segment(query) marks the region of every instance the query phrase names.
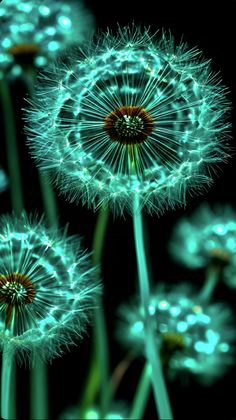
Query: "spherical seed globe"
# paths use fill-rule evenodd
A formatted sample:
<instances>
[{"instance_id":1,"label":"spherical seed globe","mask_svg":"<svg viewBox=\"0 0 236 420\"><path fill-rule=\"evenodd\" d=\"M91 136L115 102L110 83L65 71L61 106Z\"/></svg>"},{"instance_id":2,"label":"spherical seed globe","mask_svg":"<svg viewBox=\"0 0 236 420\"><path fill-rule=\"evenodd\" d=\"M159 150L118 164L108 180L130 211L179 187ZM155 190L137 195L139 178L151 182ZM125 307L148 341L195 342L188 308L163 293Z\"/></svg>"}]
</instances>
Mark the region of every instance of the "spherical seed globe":
<instances>
[{"instance_id":1,"label":"spherical seed globe","mask_svg":"<svg viewBox=\"0 0 236 420\"><path fill-rule=\"evenodd\" d=\"M163 367L169 379L181 378L185 377L190 379L190 375L205 384L209 384L224 374L234 362L234 348L236 336L236 330L233 320L233 312L227 304L219 303L201 304L196 292L190 286L182 284L169 288L163 284L158 286L156 290L151 296L149 310L155 329L156 351L159 351ZM145 320L142 306L135 300L129 304L121 306L119 311L120 319L116 334L119 341L127 348L139 354L144 354L145 344Z\"/></svg>"},{"instance_id":2,"label":"spherical seed globe","mask_svg":"<svg viewBox=\"0 0 236 420\"><path fill-rule=\"evenodd\" d=\"M0 5L0 25L1 29L0 52L0 78L9 75L17 75L22 72L21 61L24 65L23 57L30 54L34 57L34 66L43 68L51 59L55 59L62 50L72 44L81 44L94 32L94 20L91 13L87 9L84 4L83 0L59 0L55 1L49 0L3 0Z\"/></svg>"},{"instance_id":3,"label":"spherical seed globe","mask_svg":"<svg viewBox=\"0 0 236 420\"><path fill-rule=\"evenodd\" d=\"M121 213L125 210L132 212L134 197L139 196L140 207L152 212L160 212L167 208L186 203L186 189L200 190L211 181L211 169L220 162L225 160L228 152L227 139L229 127L227 120L229 105L225 89L211 71L209 61L203 59L200 51L196 48L191 49L185 44L175 45L173 38L163 33L158 37L147 30L142 31L134 26L119 28L117 36L109 31L97 38L82 55L80 51L72 53L70 62L65 66L58 63L39 79L35 98L28 109L27 121L28 143L35 159L42 170L51 171L51 175L61 192L71 200L80 200L95 209L104 203L108 204L114 212Z\"/></svg>"},{"instance_id":4,"label":"spherical seed globe","mask_svg":"<svg viewBox=\"0 0 236 420\"><path fill-rule=\"evenodd\" d=\"M77 237L67 237L66 230L60 231L54 228L46 229L42 217L39 221L24 214L20 217L5 215L0 217L0 344L16 354L17 359L21 362L26 359L33 363L36 355L45 360L51 359L62 354L64 350L81 338L89 319L89 314L100 287L94 279L94 270L91 266L88 254L81 248L80 241Z\"/></svg>"},{"instance_id":5,"label":"spherical seed globe","mask_svg":"<svg viewBox=\"0 0 236 420\"><path fill-rule=\"evenodd\" d=\"M169 249L171 254L175 260L191 269L195 269L207 267L210 264L220 267L223 275L222 278L232 287L236 287L236 212L231 205L217 205L210 207L207 203L203 203L190 217L183 217L175 226L169 245Z\"/></svg>"}]
</instances>

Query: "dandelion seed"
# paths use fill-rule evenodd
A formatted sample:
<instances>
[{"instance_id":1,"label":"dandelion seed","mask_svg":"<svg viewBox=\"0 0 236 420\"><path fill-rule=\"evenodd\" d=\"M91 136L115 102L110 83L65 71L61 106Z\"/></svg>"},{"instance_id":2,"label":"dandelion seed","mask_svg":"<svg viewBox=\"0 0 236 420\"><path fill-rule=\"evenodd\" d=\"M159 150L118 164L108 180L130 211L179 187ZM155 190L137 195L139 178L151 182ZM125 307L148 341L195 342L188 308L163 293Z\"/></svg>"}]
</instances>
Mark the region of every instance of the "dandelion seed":
<instances>
[{"instance_id":1,"label":"dandelion seed","mask_svg":"<svg viewBox=\"0 0 236 420\"><path fill-rule=\"evenodd\" d=\"M61 232L56 229L45 229L42 219L38 221L23 214L19 219L14 216L0 216L0 251L1 255L0 266L0 343L14 352L20 361L29 358L33 363L36 356L46 360L62 354L64 349L81 337L89 318L89 311L93 306L95 298L99 290L99 286L94 280L94 269L90 267L88 255L81 248L78 238L66 236L66 231Z\"/></svg>"},{"instance_id":2,"label":"dandelion seed","mask_svg":"<svg viewBox=\"0 0 236 420\"><path fill-rule=\"evenodd\" d=\"M201 189L211 181L211 170L227 157L227 138L229 127L226 118L229 107L225 89L211 72L209 62L201 57L201 53L197 48L189 49L186 44L175 45L172 37L163 33L158 41L147 29L143 33L134 26L119 29L117 37L109 31L89 46L83 56L80 52L74 53L66 68L57 64L45 75L40 77L35 99L28 110L28 143L41 170L51 171L51 175L62 193L66 194L70 200L80 200L95 208L106 202L116 213L122 213L125 209L132 212L134 197L139 195L140 207L150 211L162 212L165 208L185 203L187 189Z\"/></svg>"},{"instance_id":3,"label":"dandelion seed","mask_svg":"<svg viewBox=\"0 0 236 420\"><path fill-rule=\"evenodd\" d=\"M186 373L194 374L198 380L204 383L210 383L224 374L234 361L233 352L233 344L236 338L236 331L233 325L233 313L227 305L222 303L201 304L197 295L191 288L186 285L174 286L169 292L163 284L152 294L150 302L150 315L154 321L156 334L156 347L160 354L163 366L171 380ZM131 348L139 354L144 354L145 336L144 329L145 321L142 307L134 301L131 305L123 305L120 309L120 321L117 331L117 338L127 347Z\"/></svg>"}]
</instances>

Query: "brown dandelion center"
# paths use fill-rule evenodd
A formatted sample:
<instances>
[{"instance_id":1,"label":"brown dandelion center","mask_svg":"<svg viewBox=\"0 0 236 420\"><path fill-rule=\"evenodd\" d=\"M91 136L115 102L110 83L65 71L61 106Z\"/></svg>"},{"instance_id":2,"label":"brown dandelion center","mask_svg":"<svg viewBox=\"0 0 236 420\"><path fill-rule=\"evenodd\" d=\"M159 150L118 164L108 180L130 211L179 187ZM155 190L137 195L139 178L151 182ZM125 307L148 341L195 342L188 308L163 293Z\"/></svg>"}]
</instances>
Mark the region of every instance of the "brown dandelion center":
<instances>
[{"instance_id":1,"label":"brown dandelion center","mask_svg":"<svg viewBox=\"0 0 236 420\"><path fill-rule=\"evenodd\" d=\"M132 145L139 144L143 143L151 133L153 131L154 123L153 119L145 109L139 106L123 106L116 109L109 114L105 119L103 127L107 132L109 136L112 141L116 141L122 144Z\"/></svg>"},{"instance_id":2,"label":"brown dandelion center","mask_svg":"<svg viewBox=\"0 0 236 420\"><path fill-rule=\"evenodd\" d=\"M209 255L211 258L213 263L224 266L228 265L230 262L231 257L230 253L226 250L219 248L214 248L209 251Z\"/></svg>"},{"instance_id":3,"label":"brown dandelion center","mask_svg":"<svg viewBox=\"0 0 236 420\"><path fill-rule=\"evenodd\" d=\"M5 303L6 305L15 306L31 303L35 299L36 291L32 282L27 276L17 273L12 273L5 275L0 275L0 303Z\"/></svg>"},{"instance_id":4,"label":"brown dandelion center","mask_svg":"<svg viewBox=\"0 0 236 420\"><path fill-rule=\"evenodd\" d=\"M162 345L160 351L160 355L162 363L164 369L168 369L169 363L173 355L177 352L183 350L185 344L184 341L184 335L179 333L173 332L167 332L162 334Z\"/></svg>"},{"instance_id":5,"label":"brown dandelion center","mask_svg":"<svg viewBox=\"0 0 236 420\"><path fill-rule=\"evenodd\" d=\"M20 44L14 45L10 48L8 50L9 53L15 56L26 54L31 54L33 55L38 53L39 52L39 48L38 45L34 44L22 43L24 44Z\"/></svg>"}]
</instances>

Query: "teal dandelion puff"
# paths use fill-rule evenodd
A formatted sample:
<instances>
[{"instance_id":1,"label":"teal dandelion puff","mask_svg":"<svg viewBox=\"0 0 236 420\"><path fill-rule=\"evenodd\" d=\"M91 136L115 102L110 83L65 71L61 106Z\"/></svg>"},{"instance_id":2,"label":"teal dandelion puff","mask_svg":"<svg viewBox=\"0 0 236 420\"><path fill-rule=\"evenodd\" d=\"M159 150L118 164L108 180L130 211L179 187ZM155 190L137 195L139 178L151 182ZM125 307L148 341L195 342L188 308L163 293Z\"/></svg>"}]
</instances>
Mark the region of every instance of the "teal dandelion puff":
<instances>
[{"instance_id":1,"label":"teal dandelion puff","mask_svg":"<svg viewBox=\"0 0 236 420\"><path fill-rule=\"evenodd\" d=\"M35 98L28 109L28 141L33 155L42 170L51 171L51 175L61 192L67 195L70 200L80 200L95 208L106 202L117 213L122 213L125 209L132 212L135 196L139 197L140 209L145 207L149 212L161 212L166 208L185 203L187 189L202 189L211 182L211 172L219 162L224 161L228 154L227 140L229 128L227 117L229 106L225 88L211 71L209 61L202 58L201 53L197 48L189 49L186 44L175 45L173 38L163 33L158 39L147 30L142 31L134 27L119 28L116 36L109 31L92 43L84 53L74 52L67 66L56 64L45 74L40 77Z\"/></svg>"},{"instance_id":2,"label":"teal dandelion puff","mask_svg":"<svg viewBox=\"0 0 236 420\"><path fill-rule=\"evenodd\" d=\"M7 349L21 362L28 359L34 363L35 357L39 357L44 360L49 360L62 354L71 344L75 344L85 330L94 301L100 287L94 280L94 271L89 262L88 254L81 249L80 240L76 237L67 237L66 232L55 229L45 229L42 219L38 221L23 214L19 219L14 216L1 216L0 223L0 342L3 349Z\"/></svg>"},{"instance_id":3,"label":"teal dandelion puff","mask_svg":"<svg viewBox=\"0 0 236 420\"><path fill-rule=\"evenodd\" d=\"M0 5L0 24L1 30L0 53L0 77L6 73L16 75L21 72L20 58L30 54L34 57L34 65L37 67L42 67L46 65L48 61L55 58L61 50L74 43L79 44L83 43L94 30L94 21L92 15L86 8L82 0L77 1L73 0L68 1L60 0L55 1L49 0L22 0L18 1L12 0L4 0Z\"/></svg>"},{"instance_id":4,"label":"teal dandelion puff","mask_svg":"<svg viewBox=\"0 0 236 420\"><path fill-rule=\"evenodd\" d=\"M169 246L170 253L176 261L186 266L191 269L197 269L209 267L214 268L223 279L232 287L236 287L236 211L229 205L216 205L211 208L206 202L196 210L192 216L182 218L175 227Z\"/></svg>"},{"instance_id":5,"label":"teal dandelion puff","mask_svg":"<svg viewBox=\"0 0 236 420\"><path fill-rule=\"evenodd\" d=\"M233 322L233 313L228 305L221 303L201 304L198 295L187 285L173 286L170 290L161 284L151 296L150 300L149 311L154 322L156 335L156 350L159 351L163 367L169 379L194 377L203 383L209 384L224 374L234 362L234 345L236 337L236 332ZM144 318L142 306L134 301L128 305L120 306L120 319L117 331L117 337L121 343L138 354L142 354L144 350L145 337L144 328Z\"/></svg>"}]
</instances>

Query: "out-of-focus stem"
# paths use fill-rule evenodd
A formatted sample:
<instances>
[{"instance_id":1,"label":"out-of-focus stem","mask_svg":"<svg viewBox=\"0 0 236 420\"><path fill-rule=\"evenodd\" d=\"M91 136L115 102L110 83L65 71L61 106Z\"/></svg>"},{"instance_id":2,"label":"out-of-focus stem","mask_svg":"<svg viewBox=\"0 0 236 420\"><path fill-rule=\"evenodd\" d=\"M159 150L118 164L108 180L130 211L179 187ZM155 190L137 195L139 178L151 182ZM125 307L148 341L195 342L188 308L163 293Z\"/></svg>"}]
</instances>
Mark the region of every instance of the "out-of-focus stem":
<instances>
[{"instance_id":1,"label":"out-of-focus stem","mask_svg":"<svg viewBox=\"0 0 236 420\"><path fill-rule=\"evenodd\" d=\"M146 362L142 372L140 378L139 382L137 386L135 395L133 400L132 407L130 412L129 419L133 419L138 420L143 418L143 416L148 399L150 391L151 385L151 372L152 370L150 364Z\"/></svg>"},{"instance_id":2,"label":"out-of-focus stem","mask_svg":"<svg viewBox=\"0 0 236 420\"><path fill-rule=\"evenodd\" d=\"M206 279L201 291L200 290L199 296L200 300L205 302L210 300L218 283L220 278L221 268L219 265L215 264L210 264L206 270Z\"/></svg>"},{"instance_id":3,"label":"out-of-focus stem","mask_svg":"<svg viewBox=\"0 0 236 420\"><path fill-rule=\"evenodd\" d=\"M80 409L82 417L86 410L92 406L99 391L100 399L100 412L101 416L105 416L109 406L110 398L109 364L109 356L107 335L105 317L101 298L97 298L97 306L94 311L95 321L94 320L93 342L91 362L85 386L85 390L80 403ZM102 260L102 256L109 214L108 207L104 205L100 208L95 229L93 243L93 252L92 261L94 266L98 267L98 276L100 273L100 269Z\"/></svg>"},{"instance_id":4,"label":"out-of-focus stem","mask_svg":"<svg viewBox=\"0 0 236 420\"><path fill-rule=\"evenodd\" d=\"M0 83L0 91L2 102L2 108L4 119L4 125L6 141L6 148L8 168L10 183L10 190L12 206L15 214L20 215L24 207L23 193L22 186L20 167L16 133L14 111L12 105L10 89L6 80L1 78Z\"/></svg>"},{"instance_id":5,"label":"out-of-focus stem","mask_svg":"<svg viewBox=\"0 0 236 420\"><path fill-rule=\"evenodd\" d=\"M58 215L57 204L55 194L52 186L50 182L49 177L47 173L39 170L38 172L39 180L41 188L41 192L47 221L49 226L53 227L54 226L58 226Z\"/></svg>"}]
</instances>

